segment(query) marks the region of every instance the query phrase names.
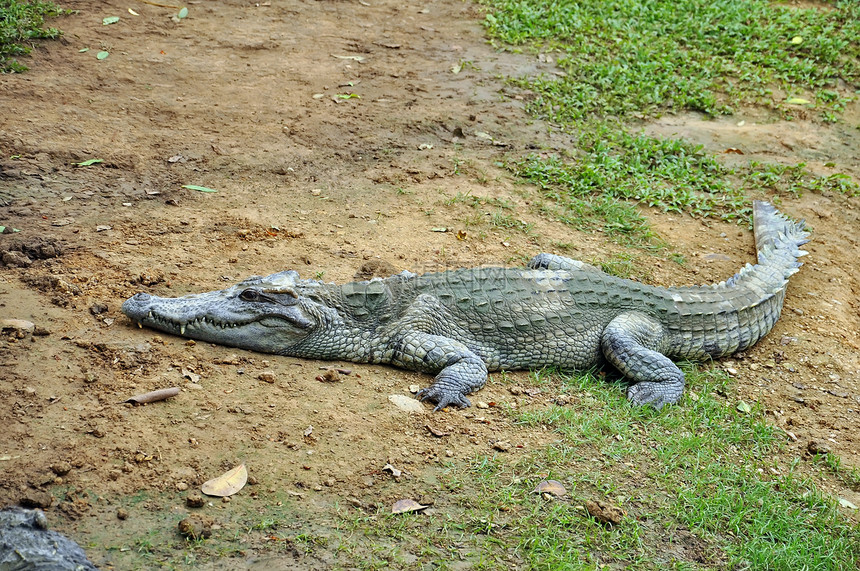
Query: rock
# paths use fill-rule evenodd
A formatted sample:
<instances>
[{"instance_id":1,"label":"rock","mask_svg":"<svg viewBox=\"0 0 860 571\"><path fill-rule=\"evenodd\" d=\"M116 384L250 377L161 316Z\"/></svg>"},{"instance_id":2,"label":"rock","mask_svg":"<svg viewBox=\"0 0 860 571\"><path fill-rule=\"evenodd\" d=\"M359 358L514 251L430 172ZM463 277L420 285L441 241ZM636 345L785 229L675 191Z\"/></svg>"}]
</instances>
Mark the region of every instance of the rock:
<instances>
[{"instance_id":1,"label":"rock","mask_svg":"<svg viewBox=\"0 0 860 571\"><path fill-rule=\"evenodd\" d=\"M4 332L10 332L15 333L20 332L26 334L31 334L35 329L35 324L29 321L18 319L0 319L0 329Z\"/></svg>"},{"instance_id":2,"label":"rock","mask_svg":"<svg viewBox=\"0 0 860 571\"><path fill-rule=\"evenodd\" d=\"M117 518L120 520L125 520L129 517L129 513L126 509L122 508L119 508L116 513Z\"/></svg>"},{"instance_id":3,"label":"rock","mask_svg":"<svg viewBox=\"0 0 860 571\"><path fill-rule=\"evenodd\" d=\"M2 261L6 266L15 267L28 267L33 263L27 256L20 252L14 250L3 253L2 257Z\"/></svg>"},{"instance_id":4,"label":"rock","mask_svg":"<svg viewBox=\"0 0 860 571\"><path fill-rule=\"evenodd\" d=\"M585 504L586 509L591 516L600 523L607 526L612 526L619 525L626 514L620 507L610 505L600 500L594 501L588 500Z\"/></svg>"},{"instance_id":5,"label":"rock","mask_svg":"<svg viewBox=\"0 0 860 571\"><path fill-rule=\"evenodd\" d=\"M100 302L96 302L91 305L89 309L90 313L95 316L108 312L109 308L106 304Z\"/></svg>"},{"instance_id":6,"label":"rock","mask_svg":"<svg viewBox=\"0 0 860 571\"><path fill-rule=\"evenodd\" d=\"M200 494L194 494L190 495L186 497L186 505L191 508L199 508L204 506L206 501Z\"/></svg>"},{"instance_id":7,"label":"rock","mask_svg":"<svg viewBox=\"0 0 860 571\"><path fill-rule=\"evenodd\" d=\"M821 454L821 455L831 453L832 450L831 447L822 442L814 440L810 440L807 446L807 450L809 453L814 455Z\"/></svg>"},{"instance_id":8,"label":"rock","mask_svg":"<svg viewBox=\"0 0 860 571\"><path fill-rule=\"evenodd\" d=\"M211 537L212 533L212 526L213 522L210 518L198 515L193 515L178 522L178 529L180 534L185 537L192 540L205 539Z\"/></svg>"},{"instance_id":9,"label":"rock","mask_svg":"<svg viewBox=\"0 0 860 571\"><path fill-rule=\"evenodd\" d=\"M53 497L50 493L40 490L29 489L18 500L19 505L25 508L47 508L51 506L53 502Z\"/></svg>"},{"instance_id":10,"label":"rock","mask_svg":"<svg viewBox=\"0 0 860 571\"><path fill-rule=\"evenodd\" d=\"M262 381L269 383L275 383L276 378L274 373L270 371L265 371L258 374L257 378Z\"/></svg>"},{"instance_id":11,"label":"rock","mask_svg":"<svg viewBox=\"0 0 860 571\"><path fill-rule=\"evenodd\" d=\"M85 553L78 544L59 533L48 529L47 519L41 510L27 510L16 508L0 510L0 569L49 569L53 571L93 571L98 570L87 558Z\"/></svg>"},{"instance_id":12,"label":"rock","mask_svg":"<svg viewBox=\"0 0 860 571\"><path fill-rule=\"evenodd\" d=\"M390 395L387 399L401 410L409 412L425 413L425 408L423 404L415 399L413 399L404 395Z\"/></svg>"},{"instance_id":13,"label":"rock","mask_svg":"<svg viewBox=\"0 0 860 571\"><path fill-rule=\"evenodd\" d=\"M71 464L68 462L62 461L54 464L50 467L53 472L58 476L64 476L70 472L72 468Z\"/></svg>"}]
</instances>

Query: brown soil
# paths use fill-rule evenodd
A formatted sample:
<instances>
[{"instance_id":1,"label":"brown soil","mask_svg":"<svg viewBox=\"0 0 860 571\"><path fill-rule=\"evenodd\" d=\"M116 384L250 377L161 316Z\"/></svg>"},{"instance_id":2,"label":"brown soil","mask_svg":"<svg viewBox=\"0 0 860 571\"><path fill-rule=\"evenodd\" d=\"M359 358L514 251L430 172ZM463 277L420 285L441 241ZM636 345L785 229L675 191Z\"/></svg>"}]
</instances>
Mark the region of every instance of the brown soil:
<instances>
[{"instance_id":1,"label":"brown soil","mask_svg":"<svg viewBox=\"0 0 860 571\"><path fill-rule=\"evenodd\" d=\"M164 336L134 327L119 311L122 301L140 289L166 296L213 289L242 278L294 267L305 276L345 282L358 274L519 262L560 242L576 244L568 254L585 260L608 259L620 247L541 216L522 187L497 163L536 148L566 148L571 139L524 114L521 96L496 78L553 69L544 57L496 52L482 36L480 11L473 4L439 0L426 3L191 1L189 18L173 22L170 10L140 2L64 2L81 11L58 22L66 35L34 52L27 74L0 76L0 198L0 224L21 232L0 235L7 265L0 272L0 317L32 321L38 334L5 332L0 346L1 504L49 505L52 524L79 540L98 565L134 566L149 526L175 524L188 513L184 498L203 482L244 460L255 483L242 501L212 506L216 530L243 531L232 506L265 515L265 506L289 501L318 516L294 523L323 533L338 505L384 506L402 497L433 495L440 463L491 452L497 440L512 442L511 455L549 441L550 434L509 424L504 414L491 408L409 415L392 406L387 397L427 383L428 377L387 367L334 364L353 370L335 382L318 381L324 363L256 354ZM737 378L739 398L762 403L774 423L790 435L785 457L801 456L812 440L831 447L847 466L860 467L860 313L858 271L860 201L835 195L809 194L782 200L785 213L809 221L815 233L805 265L791 282L784 316L770 335L745 355L719 362ZM733 160L806 163L818 173L846 172L859 179L856 102L842 124L766 121L752 112L717 121L674 115L647 126L649 132L695 140ZM642 254L640 278L663 285L721 280L755 257L751 233L736 225L647 212L662 237L689 261L684 267ZM516 396L493 379L472 400L548 405L554 395ZM132 395L169 386L183 387L179 397L146 407L119 403ZM496 198L516 204L512 217L533 225L530 232L490 224ZM830 484L829 491L860 504L857 492ZM297 550L276 564L310 565ZM241 554L269 553L251 540ZM382 469L389 463L406 472L399 480ZM190 191L181 185L211 186L217 193ZM73 165L95 157L104 161L85 168ZM103 26L102 17L120 15L120 23ZM481 198L474 206L457 195Z\"/></svg>"}]
</instances>

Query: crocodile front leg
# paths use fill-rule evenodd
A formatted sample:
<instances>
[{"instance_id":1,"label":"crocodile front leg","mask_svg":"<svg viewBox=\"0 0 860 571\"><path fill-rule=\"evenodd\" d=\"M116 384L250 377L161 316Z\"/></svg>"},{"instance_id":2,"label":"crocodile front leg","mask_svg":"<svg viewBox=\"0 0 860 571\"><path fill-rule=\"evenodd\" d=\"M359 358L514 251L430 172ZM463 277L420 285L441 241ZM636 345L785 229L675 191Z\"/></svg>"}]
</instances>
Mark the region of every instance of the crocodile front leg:
<instances>
[{"instance_id":1,"label":"crocodile front leg","mask_svg":"<svg viewBox=\"0 0 860 571\"><path fill-rule=\"evenodd\" d=\"M391 363L407 369L433 373L437 373L433 385L418 392L420 400L429 400L437 403L434 412L452 404L464 408L471 406L470 401L464 396L479 389L485 384L487 376L487 367L483 361L463 344L447 337L416 331L412 331L397 337L392 344L393 348Z\"/></svg>"},{"instance_id":2,"label":"crocodile front leg","mask_svg":"<svg viewBox=\"0 0 860 571\"><path fill-rule=\"evenodd\" d=\"M619 315L612 320L604 330L601 339L601 348L608 361L635 383L628 390L627 396L632 403L638 405L650 404L659 410L664 404L675 404L680 400L684 386L684 376L682 371L663 353L667 339L666 331L660 322L649 316L636 312L627 312Z\"/></svg>"}]
</instances>

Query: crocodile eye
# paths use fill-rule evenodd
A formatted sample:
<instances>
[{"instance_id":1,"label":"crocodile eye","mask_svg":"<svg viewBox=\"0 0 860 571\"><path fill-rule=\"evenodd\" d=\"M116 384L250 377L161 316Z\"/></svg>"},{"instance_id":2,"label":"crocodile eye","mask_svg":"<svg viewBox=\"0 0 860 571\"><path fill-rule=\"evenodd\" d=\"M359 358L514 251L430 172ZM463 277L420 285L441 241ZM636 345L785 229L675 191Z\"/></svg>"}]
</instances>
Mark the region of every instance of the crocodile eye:
<instances>
[{"instance_id":1,"label":"crocodile eye","mask_svg":"<svg viewBox=\"0 0 860 571\"><path fill-rule=\"evenodd\" d=\"M260 294L258 290L251 288L249 288L244 290L240 293L239 298L244 301L255 302L260 300Z\"/></svg>"}]
</instances>

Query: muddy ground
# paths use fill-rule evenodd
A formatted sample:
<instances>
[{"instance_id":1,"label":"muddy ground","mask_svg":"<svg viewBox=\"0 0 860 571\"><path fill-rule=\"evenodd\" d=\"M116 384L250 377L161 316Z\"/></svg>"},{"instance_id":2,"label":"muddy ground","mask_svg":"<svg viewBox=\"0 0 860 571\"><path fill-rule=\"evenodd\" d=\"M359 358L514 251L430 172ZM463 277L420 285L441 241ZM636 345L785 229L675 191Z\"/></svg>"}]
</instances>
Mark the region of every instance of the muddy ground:
<instances>
[{"instance_id":1,"label":"muddy ground","mask_svg":"<svg viewBox=\"0 0 860 571\"><path fill-rule=\"evenodd\" d=\"M492 452L496 439L510 440L514 455L552 440L548 433L511 425L502 411L473 409L420 415L401 412L388 399L430 379L388 367L335 364L353 371L332 383L317 381L324 364L195 343L135 327L119 312L122 301L139 290L168 296L219 288L241 278L292 268L327 281L351 280L357 275L485 264L517 264L560 243L574 244L566 254L585 260L607 260L622 250L599 235L583 233L540 215L532 188L518 184L499 164L535 149L565 149L572 138L524 113L525 94L508 87L499 77L554 71L551 59L498 51L483 37L480 8L457 1L295 2L191 1L186 20L170 19L177 10L112 0L101 3L66 1L77 13L57 21L65 36L34 51L27 74L0 76L0 224L21 232L0 234L0 318L31 321L36 333L5 331L0 347L0 504L43 505L53 525L79 540L97 565L127 567L153 525L175 522L188 512L184 497L205 481L244 460L254 483L240 502L213 505L217 529L238 528L236 508L265 515L267 505L292 501L321 535L339 507L385 505L402 497L434 496L440 463ZM737 378L739 398L762 403L773 423L787 431L786 457L801 456L812 440L830 447L849 466L860 467L860 313L858 271L860 201L831 193L782 197L784 212L807 220L815 231L804 266L791 282L784 315L773 332L746 355L717 363ZM668 115L643 127L654 135L687 137L730 161L804 162L816 173L846 172L860 181L857 102L838 125L821 124L813 115L787 123L755 109L713 122L697 116ZM661 285L722 280L755 257L752 236L745 226L646 211L661 237L688 261L683 266L638 251L637 278ZM556 395L516 396L494 379L472 400L546 407ZM175 399L142 407L119 403L132 395L171 385L183 388ZM315 565L328 561L324 552L312 561L290 554L278 564ZM860 504L858 492L829 485L828 491ZM232 565L260 554L252 540ZM398 482L382 467L390 463L407 472ZM453 434L441 441L426 429L427 424ZM523 224L493 224L497 212ZM214 188L217 194L184 189L183 184ZM118 24L102 25L107 16L121 16Z\"/></svg>"}]
</instances>

